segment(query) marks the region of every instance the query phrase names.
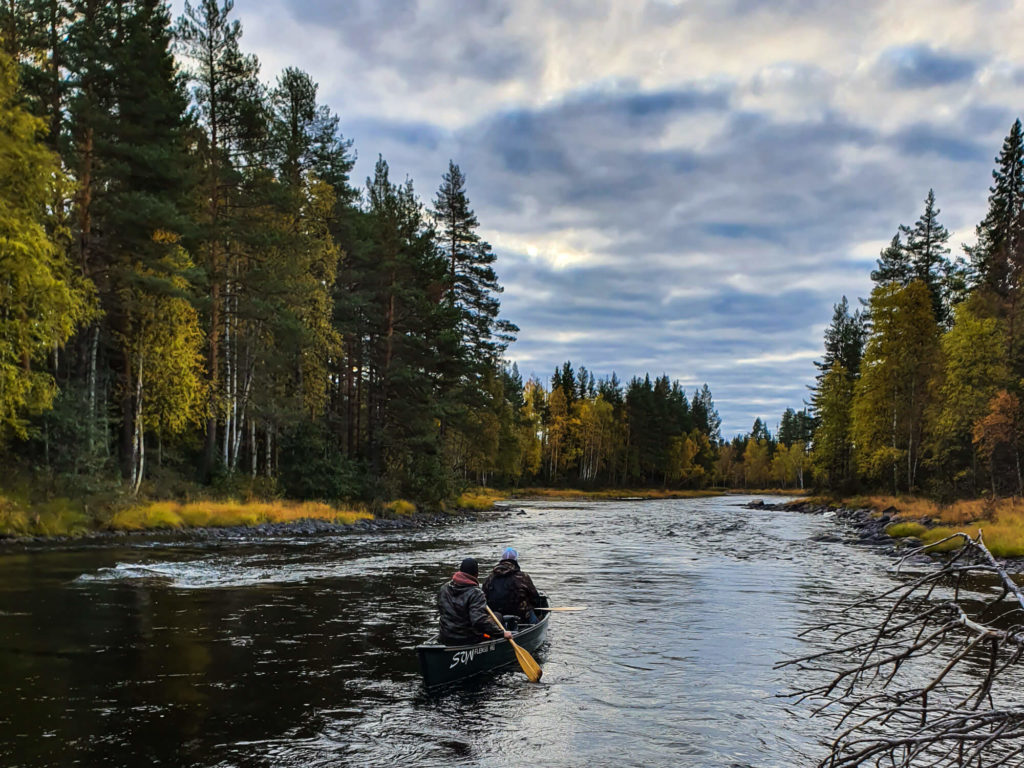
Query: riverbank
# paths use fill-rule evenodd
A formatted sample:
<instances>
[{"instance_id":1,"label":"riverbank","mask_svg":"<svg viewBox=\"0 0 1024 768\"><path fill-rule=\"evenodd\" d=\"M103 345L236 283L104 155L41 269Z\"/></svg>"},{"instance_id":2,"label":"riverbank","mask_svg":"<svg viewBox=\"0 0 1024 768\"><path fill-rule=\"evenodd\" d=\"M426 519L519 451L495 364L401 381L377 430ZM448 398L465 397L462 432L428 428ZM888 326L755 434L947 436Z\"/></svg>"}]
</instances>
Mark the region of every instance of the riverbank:
<instances>
[{"instance_id":1,"label":"riverbank","mask_svg":"<svg viewBox=\"0 0 1024 768\"><path fill-rule=\"evenodd\" d=\"M156 500L138 500L118 495L92 495L79 498L59 497L36 499L0 493L0 542L59 541L143 533L168 533L196 537L237 536L244 532L257 536L307 535L382 528L415 528L450 521L474 518L480 512L494 509L495 497L478 494L463 494L442 511L421 509L411 501L401 499L377 505L373 511L365 504L334 505L321 502L297 501L278 499L201 499L193 501Z\"/></svg>"},{"instance_id":2,"label":"riverbank","mask_svg":"<svg viewBox=\"0 0 1024 768\"><path fill-rule=\"evenodd\" d=\"M130 539L143 536L163 540L204 541L331 536L348 533L384 530L412 530L441 527L458 523L470 522L480 518L482 513L471 511L441 513L416 513L401 517L366 517L349 523L315 518L302 518L285 522L263 522L237 525L161 527L123 529L101 528L60 535L0 535L0 551L79 541ZM510 511L501 516L510 516L514 512Z\"/></svg>"}]
</instances>

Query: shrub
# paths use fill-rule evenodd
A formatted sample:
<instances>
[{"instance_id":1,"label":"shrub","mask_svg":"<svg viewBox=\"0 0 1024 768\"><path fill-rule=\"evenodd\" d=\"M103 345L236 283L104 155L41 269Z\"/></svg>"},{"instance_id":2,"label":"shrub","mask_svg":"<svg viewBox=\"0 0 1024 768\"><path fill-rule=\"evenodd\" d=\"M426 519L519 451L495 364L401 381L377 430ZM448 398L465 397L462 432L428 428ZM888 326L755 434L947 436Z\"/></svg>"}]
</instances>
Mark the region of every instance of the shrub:
<instances>
[{"instance_id":1,"label":"shrub","mask_svg":"<svg viewBox=\"0 0 1024 768\"><path fill-rule=\"evenodd\" d=\"M913 537L920 538L928 529L925 525L915 522L898 522L889 524L885 529L886 533L894 538Z\"/></svg>"},{"instance_id":2,"label":"shrub","mask_svg":"<svg viewBox=\"0 0 1024 768\"><path fill-rule=\"evenodd\" d=\"M385 509L398 516L409 516L415 514L417 509L415 504L407 500L401 499L397 499L386 504Z\"/></svg>"},{"instance_id":3,"label":"shrub","mask_svg":"<svg viewBox=\"0 0 1024 768\"><path fill-rule=\"evenodd\" d=\"M482 511L491 509L496 501L501 497L497 495L484 492L467 492L460 495L455 502L455 507L461 509L468 509Z\"/></svg>"}]
</instances>

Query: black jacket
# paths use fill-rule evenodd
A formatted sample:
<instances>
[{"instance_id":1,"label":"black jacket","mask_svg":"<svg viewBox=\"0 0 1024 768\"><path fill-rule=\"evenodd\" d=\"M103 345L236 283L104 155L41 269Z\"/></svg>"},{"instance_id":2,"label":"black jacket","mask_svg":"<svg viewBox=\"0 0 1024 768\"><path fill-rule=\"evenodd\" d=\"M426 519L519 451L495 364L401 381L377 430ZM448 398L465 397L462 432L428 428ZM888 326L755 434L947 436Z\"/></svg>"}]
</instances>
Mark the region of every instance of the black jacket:
<instances>
[{"instance_id":1,"label":"black jacket","mask_svg":"<svg viewBox=\"0 0 1024 768\"><path fill-rule=\"evenodd\" d=\"M440 614L440 630L441 642L447 645L460 645L477 643L484 639L482 635L487 634L494 638L502 638L502 633L489 616L486 610L486 597L476 581L459 571L453 579L441 588L438 597L438 606Z\"/></svg>"},{"instance_id":2,"label":"black jacket","mask_svg":"<svg viewBox=\"0 0 1024 768\"><path fill-rule=\"evenodd\" d=\"M522 571L516 560L502 560L492 571L484 581L483 588L489 605L499 616L503 614L516 615L521 619L526 619L539 602L539 594L529 575Z\"/></svg>"}]
</instances>

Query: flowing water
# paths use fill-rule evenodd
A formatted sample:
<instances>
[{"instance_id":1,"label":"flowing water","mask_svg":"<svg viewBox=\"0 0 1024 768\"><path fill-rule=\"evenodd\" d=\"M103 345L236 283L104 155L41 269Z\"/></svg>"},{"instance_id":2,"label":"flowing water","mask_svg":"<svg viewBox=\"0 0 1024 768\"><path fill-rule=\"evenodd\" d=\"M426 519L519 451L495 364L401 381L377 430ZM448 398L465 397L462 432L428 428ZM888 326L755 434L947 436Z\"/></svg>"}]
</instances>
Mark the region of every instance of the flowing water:
<instances>
[{"instance_id":1,"label":"flowing water","mask_svg":"<svg viewBox=\"0 0 1024 768\"><path fill-rule=\"evenodd\" d=\"M801 766L815 763L829 734L828 722L808 718L809 708L775 696L794 685L793 672L772 665L807 648L794 637L820 617L822 607L892 586L887 557L875 550L812 540L837 524L821 517L741 508L742 496L689 500L518 504L526 513L428 529L377 531L311 538L190 541L131 538L0 553L0 766L162 766L245 767L545 765ZM489 676L433 696L422 691L413 646L434 631L436 591L466 554L490 563L507 544L519 549L522 564L555 605L589 605L586 612L554 614L541 660L544 682L532 686L517 669Z\"/></svg>"}]
</instances>

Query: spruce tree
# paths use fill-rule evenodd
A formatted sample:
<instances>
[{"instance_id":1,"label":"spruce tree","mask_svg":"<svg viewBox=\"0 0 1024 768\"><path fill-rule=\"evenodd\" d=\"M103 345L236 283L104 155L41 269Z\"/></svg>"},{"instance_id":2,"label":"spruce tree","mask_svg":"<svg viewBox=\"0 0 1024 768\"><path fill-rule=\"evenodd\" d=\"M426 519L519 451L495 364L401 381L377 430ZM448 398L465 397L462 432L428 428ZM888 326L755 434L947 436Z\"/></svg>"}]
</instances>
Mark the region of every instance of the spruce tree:
<instances>
[{"instance_id":1,"label":"spruce tree","mask_svg":"<svg viewBox=\"0 0 1024 768\"><path fill-rule=\"evenodd\" d=\"M966 249L970 258L976 284L986 286L1005 298L1017 282L1017 274L1024 263L1022 236L1024 201L1024 132L1020 119L1016 119L996 160L997 166L992 173L994 183L990 188L989 209L984 219L976 228L977 243Z\"/></svg>"},{"instance_id":2,"label":"spruce tree","mask_svg":"<svg viewBox=\"0 0 1024 768\"><path fill-rule=\"evenodd\" d=\"M860 363L867 331L867 318L860 310L850 313L848 299L844 296L839 304L834 305L833 317L825 332L824 345L825 349L823 360L814 362L819 371L816 381L820 382L824 375L838 362L850 376L855 377L859 374Z\"/></svg>"},{"instance_id":3,"label":"spruce tree","mask_svg":"<svg viewBox=\"0 0 1024 768\"><path fill-rule=\"evenodd\" d=\"M908 252L901 241L902 228L892 239L889 245L881 251L877 264L877 268L871 272L871 279L878 284L883 284L893 282L904 286L912 279L913 271Z\"/></svg>"},{"instance_id":4,"label":"spruce tree","mask_svg":"<svg viewBox=\"0 0 1024 768\"><path fill-rule=\"evenodd\" d=\"M837 359L830 369L824 372L817 385L815 410L818 418L818 425L814 432L812 460L818 474L828 489L845 490L852 486L853 474L852 403L854 391L854 380Z\"/></svg>"},{"instance_id":5,"label":"spruce tree","mask_svg":"<svg viewBox=\"0 0 1024 768\"><path fill-rule=\"evenodd\" d=\"M908 230L906 248L912 271L912 278L920 281L928 288L937 321L945 325L947 304L943 289L945 276L949 268L949 249L946 244L949 238L949 231L937 221L940 211L935 205L934 191L930 189L926 198L924 212L912 228Z\"/></svg>"}]
</instances>

